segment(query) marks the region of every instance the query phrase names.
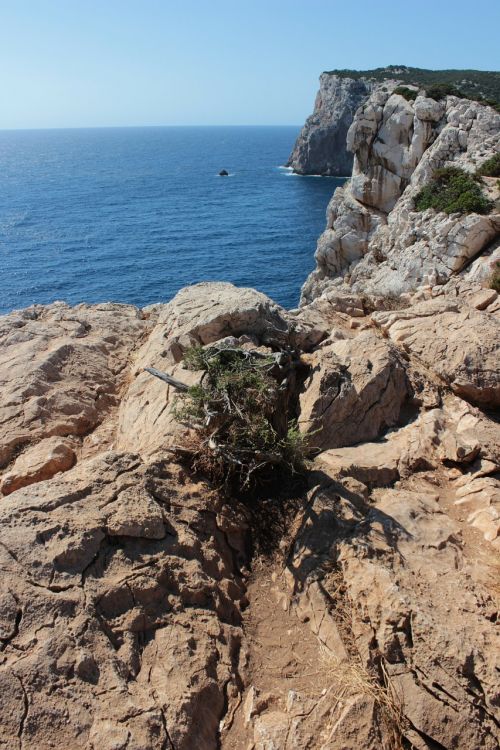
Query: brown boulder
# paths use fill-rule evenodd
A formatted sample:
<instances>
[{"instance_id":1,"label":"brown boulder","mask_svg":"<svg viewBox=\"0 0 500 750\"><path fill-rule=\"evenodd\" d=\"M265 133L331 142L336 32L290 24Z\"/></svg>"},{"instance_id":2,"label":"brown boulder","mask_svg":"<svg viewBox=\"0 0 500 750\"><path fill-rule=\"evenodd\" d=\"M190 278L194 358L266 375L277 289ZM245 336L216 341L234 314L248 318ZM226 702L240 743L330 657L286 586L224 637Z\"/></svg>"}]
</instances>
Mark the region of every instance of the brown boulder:
<instances>
[{"instance_id":1,"label":"brown boulder","mask_svg":"<svg viewBox=\"0 0 500 750\"><path fill-rule=\"evenodd\" d=\"M51 478L57 473L66 471L71 468L75 461L74 442L65 438L52 437L41 440L38 444L30 448L18 457L10 470L1 477L0 486L1 491L5 496L22 487Z\"/></svg>"},{"instance_id":2,"label":"brown boulder","mask_svg":"<svg viewBox=\"0 0 500 750\"><path fill-rule=\"evenodd\" d=\"M427 301L403 310L373 313L373 319L394 342L429 368L458 395L474 403L487 406L500 405L499 355L500 351L500 321L496 316L480 311L454 300L440 298Z\"/></svg>"},{"instance_id":3,"label":"brown boulder","mask_svg":"<svg viewBox=\"0 0 500 750\"><path fill-rule=\"evenodd\" d=\"M408 387L405 369L396 349L381 338L370 332L364 332L354 339L339 340L317 352L317 362L300 398L300 412L299 425L302 431L310 435L311 444L323 450L350 445L375 438L383 429L395 424L399 417L401 408L407 396Z\"/></svg>"}]
</instances>

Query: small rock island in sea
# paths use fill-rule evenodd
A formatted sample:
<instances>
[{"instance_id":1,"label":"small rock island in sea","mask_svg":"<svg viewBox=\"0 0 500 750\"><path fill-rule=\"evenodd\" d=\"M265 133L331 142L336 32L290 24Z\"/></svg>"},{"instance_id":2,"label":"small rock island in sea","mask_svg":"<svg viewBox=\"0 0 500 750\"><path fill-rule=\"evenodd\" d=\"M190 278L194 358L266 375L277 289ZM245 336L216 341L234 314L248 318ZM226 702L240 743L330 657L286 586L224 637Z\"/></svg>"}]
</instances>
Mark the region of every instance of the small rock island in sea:
<instances>
[{"instance_id":1,"label":"small rock island in sea","mask_svg":"<svg viewBox=\"0 0 500 750\"><path fill-rule=\"evenodd\" d=\"M351 174L351 179L333 194L316 254L316 268L305 282L300 308L288 312L260 292L223 283L204 283L182 289L172 301L142 308L121 304L35 305L0 317L0 559L0 747L64 750L216 750L280 748L346 750L393 748L497 749L499 740L498 581L500 543L500 189L500 115L496 103L474 100L448 83L436 88L437 71L394 68L322 74L319 98L288 163L300 173ZM457 81L467 81L474 71L457 71ZM166 382L144 369L163 372Z\"/></svg>"},{"instance_id":2,"label":"small rock island in sea","mask_svg":"<svg viewBox=\"0 0 500 750\"><path fill-rule=\"evenodd\" d=\"M219 172L219 176L229 176L229 174L227 170L223 169Z\"/></svg>"}]
</instances>

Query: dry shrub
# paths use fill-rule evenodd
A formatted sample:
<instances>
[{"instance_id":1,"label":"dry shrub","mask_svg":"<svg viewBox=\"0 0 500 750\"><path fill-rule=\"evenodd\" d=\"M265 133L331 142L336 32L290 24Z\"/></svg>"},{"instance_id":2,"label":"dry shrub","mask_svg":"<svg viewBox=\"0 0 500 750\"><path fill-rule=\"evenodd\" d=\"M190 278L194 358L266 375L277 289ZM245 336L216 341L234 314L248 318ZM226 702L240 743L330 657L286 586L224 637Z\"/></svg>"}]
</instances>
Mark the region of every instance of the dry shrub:
<instances>
[{"instance_id":1,"label":"dry shrub","mask_svg":"<svg viewBox=\"0 0 500 750\"><path fill-rule=\"evenodd\" d=\"M306 442L289 413L290 396L293 389L293 355L285 353L267 355L256 351L213 346L208 348L194 347L185 353L184 366L204 373L199 384L191 387L179 398L176 408L177 418L195 428L189 446L192 456L192 467L216 483L230 485L232 489L244 489L278 472L289 474L301 471L305 466L307 450Z\"/></svg>"}]
</instances>

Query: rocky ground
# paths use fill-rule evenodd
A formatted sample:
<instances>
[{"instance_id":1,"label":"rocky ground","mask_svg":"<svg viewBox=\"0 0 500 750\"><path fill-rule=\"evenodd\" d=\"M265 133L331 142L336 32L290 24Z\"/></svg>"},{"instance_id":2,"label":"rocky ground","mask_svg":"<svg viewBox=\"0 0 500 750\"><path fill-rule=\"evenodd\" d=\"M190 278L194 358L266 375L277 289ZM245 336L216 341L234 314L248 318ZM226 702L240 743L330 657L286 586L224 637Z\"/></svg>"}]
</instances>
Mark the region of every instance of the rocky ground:
<instances>
[{"instance_id":1,"label":"rocky ground","mask_svg":"<svg viewBox=\"0 0 500 750\"><path fill-rule=\"evenodd\" d=\"M497 629L500 507L498 401L499 299L490 291L469 296L461 304L423 301L399 311L363 315L354 304L348 314L323 301L289 314L261 294L223 284L204 284L181 291L171 303L142 310L120 305L35 307L3 317L0 359L2 389L0 556L4 573L0 581L0 748L76 748L99 750L347 748L497 748L499 734L498 634ZM290 504L275 546L257 555L258 532L246 505L222 496L175 459L170 447L183 442L185 431L173 417L174 390L142 371L150 364L187 382L196 374L182 368L182 353L195 342L206 344L227 338L272 347L288 342L300 349L311 370L298 396L302 430L311 431L318 453L308 473L308 488ZM454 345L453 330L462 330L461 348ZM484 332L481 346L471 330Z\"/></svg>"}]
</instances>

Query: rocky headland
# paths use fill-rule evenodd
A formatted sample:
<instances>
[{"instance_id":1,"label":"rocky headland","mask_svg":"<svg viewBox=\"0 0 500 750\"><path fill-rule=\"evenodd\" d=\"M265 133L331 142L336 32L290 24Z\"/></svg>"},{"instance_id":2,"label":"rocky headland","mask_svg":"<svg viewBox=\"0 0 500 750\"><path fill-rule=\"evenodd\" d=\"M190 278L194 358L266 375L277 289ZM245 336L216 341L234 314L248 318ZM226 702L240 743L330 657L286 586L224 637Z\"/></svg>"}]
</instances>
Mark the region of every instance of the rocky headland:
<instances>
[{"instance_id":1,"label":"rocky headland","mask_svg":"<svg viewBox=\"0 0 500 750\"><path fill-rule=\"evenodd\" d=\"M200 284L181 290L172 301L143 308L116 304L35 306L0 317L0 560L0 748L99 750L397 750L496 750L500 739L499 612L500 535L500 379L499 375L500 299L494 280L500 231L498 180L486 176L480 184L492 201L488 213L415 210L416 197L438 169L458 166L471 175L500 150L500 117L490 106L450 96L438 102L419 93L411 100L395 92L396 83L368 92L345 132L354 163L351 181L333 195L317 254L317 267L304 286L301 308L287 312L261 293L223 283ZM187 385L197 385L201 376L183 361L188 349L216 344L265 354L293 350L303 369L293 383L290 401L302 435L308 435L312 462L296 483L259 488L251 500L227 494L193 469L183 452L193 430L179 418L176 389L145 371L150 366Z\"/></svg>"},{"instance_id":2,"label":"rocky headland","mask_svg":"<svg viewBox=\"0 0 500 750\"><path fill-rule=\"evenodd\" d=\"M346 136L357 109L367 98L376 84L365 78L357 79L340 77L334 74L324 73L320 77L320 87L316 97L313 113L307 120L295 144L286 166L291 167L299 174L306 174L346 177L352 172L353 156L346 148Z\"/></svg>"},{"instance_id":3,"label":"rocky headland","mask_svg":"<svg viewBox=\"0 0 500 750\"><path fill-rule=\"evenodd\" d=\"M346 177L352 173L353 156L346 144L346 136L358 107L365 103L371 94L378 90L383 92L395 86L414 86L423 90L427 89L450 93L454 90L461 95L475 99L479 98L494 103L500 101L500 73L469 70L445 70L437 71L395 65L365 71L347 70L335 70L322 73L313 111L302 129L286 164L298 174Z\"/></svg>"}]
</instances>

